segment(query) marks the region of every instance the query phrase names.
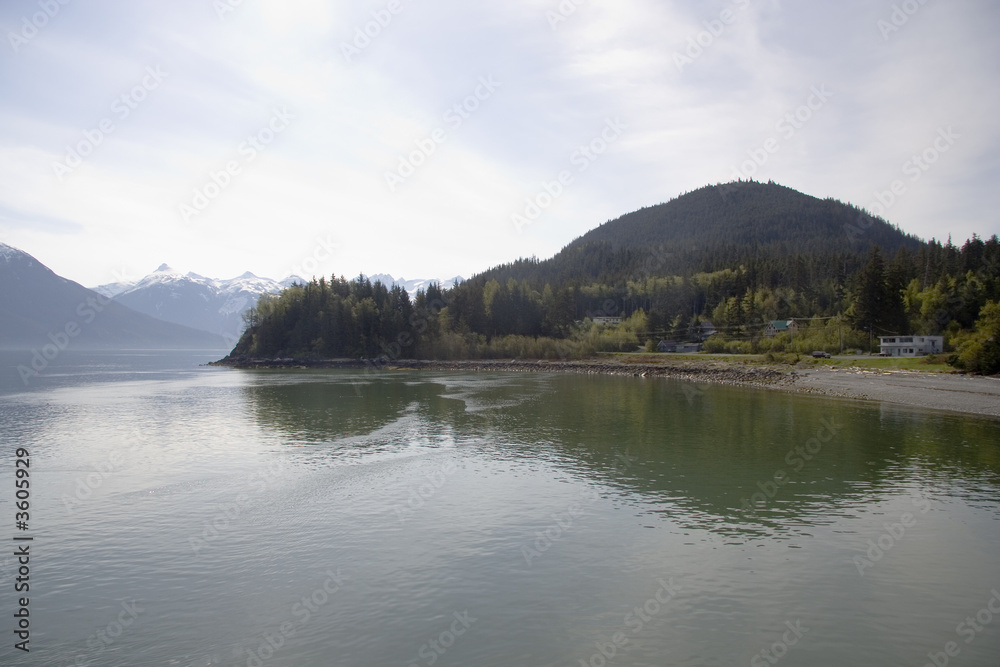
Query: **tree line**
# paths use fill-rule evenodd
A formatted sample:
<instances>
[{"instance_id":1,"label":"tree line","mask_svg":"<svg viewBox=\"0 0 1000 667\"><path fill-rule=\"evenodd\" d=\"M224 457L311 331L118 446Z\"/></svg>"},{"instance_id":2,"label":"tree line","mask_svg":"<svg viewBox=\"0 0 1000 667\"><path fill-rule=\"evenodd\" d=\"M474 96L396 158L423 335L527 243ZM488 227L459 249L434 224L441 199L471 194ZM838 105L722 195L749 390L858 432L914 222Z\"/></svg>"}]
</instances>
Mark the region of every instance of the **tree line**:
<instances>
[{"instance_id":1,"label":"tree line","mask_svg":"<svg viewBox=\"0 0 1000 667\"><path fill-rule=\"evenodd\" d=\"M925 242L860 209L832 199L818 200L773 183L740 182L721 186L709 186L608 222L574 241L548 261L530 258L494 267L456 286L432 285L412 298L401 288L359 278L319 278L262 299L246 317L247 327L233 354L258 357L395 358L580 357L603 351L654 349L659 339L699 340L703 322L710 321L719 332L708 347L715 350L761 352L810 343L832 352L847 348L869 349L879 335L944 335L953 348L968 342L989 302L1000 302L1000 242L995 235L986 241L974 236L958 248L949 240ZM793 341L785 334L766 341L763 334L768 321L797 318L811 333ZM616 318L618 325L596 324L602 318Z\"/></svg>"}]
</instances>

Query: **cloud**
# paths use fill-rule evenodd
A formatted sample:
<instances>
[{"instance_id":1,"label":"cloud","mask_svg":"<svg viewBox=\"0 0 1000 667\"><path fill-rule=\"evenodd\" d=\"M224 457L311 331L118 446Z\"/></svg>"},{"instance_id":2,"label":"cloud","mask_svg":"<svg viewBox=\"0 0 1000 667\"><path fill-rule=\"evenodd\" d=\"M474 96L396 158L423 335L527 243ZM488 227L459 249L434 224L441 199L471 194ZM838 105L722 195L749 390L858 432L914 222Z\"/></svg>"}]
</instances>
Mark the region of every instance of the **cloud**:
<instances>
[{"instance_id":1,"label":"cloud","mask_svg":"<svg viewBox=\"0 0 1000 667\"><path fill-rule=\"evenodd\" d=\"M998 130L990 115L999 95L993 65L1000 56L991 31L1000 11L992 2L927 3L885 40L877 22L892 13L892 4L855 1L821 5L763 0L658 3L651 0L565 2L530 0L488 5L403 1L388 21L385 2L240 2L220 19L208 1L180 0L168 8L113 1L69 5L24 48L0 58L0 158L3 233L68 276L92 285L123 264L142 274L164 261L216 276L253 272L281 278L321 234L335 234L344 251L327 270L348 274L384 272L418 277L469 274L523 256L546 256L603 221L711 182L724 181L772 136L781 146L754 173L822 197L832 196L864 205L901 175L905 161L928 146L941 126L953 125L963 138L916 181L890 210L889 219L924 237L998 233L990 195L998 174ZM509 220L539 188L572 166L571 155L597 137L608 120L618 118L628 129L521 235ZM289 108L295 119L192 224L177 209L231 160L241 160L240 145L265 127L275 108ZM107 117L115 121L115 131L63 182L54 177L51 164ZM396 193L386 187L385 174L440 127L448 137ZM126 118L117 118L111 105L141 83L149 66L170 73ZM813 87L825 85L835 94L789 137L778 124L808 101ZM444 116L474 92L484 76L503 84L456 128ZM29 5L10 3L0 9L0 24L11 30ZM358 53L347 59L342 48L368 29Z\"/></svg>"}]
</instances>

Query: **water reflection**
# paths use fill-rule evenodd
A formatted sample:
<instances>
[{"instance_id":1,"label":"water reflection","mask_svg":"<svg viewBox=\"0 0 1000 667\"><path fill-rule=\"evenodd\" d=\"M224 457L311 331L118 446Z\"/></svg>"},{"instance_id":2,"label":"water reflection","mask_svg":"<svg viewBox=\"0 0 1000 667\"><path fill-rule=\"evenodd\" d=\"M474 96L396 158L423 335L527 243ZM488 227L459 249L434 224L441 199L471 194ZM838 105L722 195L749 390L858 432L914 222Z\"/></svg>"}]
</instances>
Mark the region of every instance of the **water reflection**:
<instances>
[{"instance_id":1,"label":"water reflection","mask_svg":"<svg viewBox=\"0 0 1000 667\"><path fill-rule=\"evenodd\" d=\"M339 455L434 446L447 431L447 442L477 442L482 453L506 460L522 459L564 470L636 496L648 512L650 499L696 526L712 525L722 532L760 530L769 533L778 526L829 523L858 507L909 488L933 498L939 489L961 486L966 494L993 503L1000 472L996 421L847 401L823 400L776 392L657 379L508 374L463 375L409 372L364 374L326 371L289 375L258 374L243 391L261 428L280 431L289 444L305 445L336 460Z\"/></svg>"}]
</instances>

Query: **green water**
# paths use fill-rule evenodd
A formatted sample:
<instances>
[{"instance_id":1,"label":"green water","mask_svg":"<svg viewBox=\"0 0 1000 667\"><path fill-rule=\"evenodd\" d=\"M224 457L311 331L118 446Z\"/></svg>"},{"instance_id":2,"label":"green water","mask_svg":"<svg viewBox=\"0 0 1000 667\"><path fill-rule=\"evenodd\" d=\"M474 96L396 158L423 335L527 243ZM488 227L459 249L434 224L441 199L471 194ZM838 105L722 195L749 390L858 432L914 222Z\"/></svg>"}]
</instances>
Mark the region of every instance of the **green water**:
<instances>
[{"instance_id":1,"label":"green water","mask_svg":"<svg viewBox=\"0 0 1000 667\"><path fill-rule=\"evenodd\" d=\"M0 665L594 665L907 665L942 664L995 667L1000 661L1000 592L1000 522L1000 447L997 421L901 408L660 379L546 374L479 374L439 372L237 371L197 366L200 359L171 355L69 356L26 387L16 374L17 356L7 355L0 384L0 511L13 513L13 448L31 449L33 474L32 653L13 650L13 595L4 595ZM0 558L3 590L11 591L13 572L10 556Z\"/></svg>"}]
</instances>

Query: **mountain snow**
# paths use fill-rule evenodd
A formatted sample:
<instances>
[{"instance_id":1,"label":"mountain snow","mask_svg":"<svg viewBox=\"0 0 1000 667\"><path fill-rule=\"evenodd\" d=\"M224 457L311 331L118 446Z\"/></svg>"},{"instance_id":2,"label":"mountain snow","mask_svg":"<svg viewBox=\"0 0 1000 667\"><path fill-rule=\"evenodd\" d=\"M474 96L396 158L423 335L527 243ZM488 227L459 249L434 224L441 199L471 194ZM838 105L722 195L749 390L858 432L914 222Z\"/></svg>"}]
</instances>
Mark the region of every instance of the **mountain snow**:
<instances>
[{"instance_id":1,"label":"mountain snow","mask_svg":"<svg viewBox=\"0 0 1000 667\"><path fill-rule=\"evenodd\" d=\"M453 284L463 282L464 278L457 276L446 280L438 279L425 279L407 280L401 277L397 279L388 274L377 274L370 276L366 276L371 282L379 281L388 286L397 285L406 290L411 298L415 297L418 291L422 290L426 291L427 287L433 283L437 283L443 288L450 288Z\"/></svg>"},{"instance_id":2,"label":"mountain snow","mask_svg":"<svg viewBox=\"0 0 1000 667\"><path fill-rule=\"evenodd\" d=\"M108 283L92 289L135 310L157 318L222 335L235 341L243 331L242 315L256 304L262 294L278 294L295 283L304 284L307 280L298 276L290 276L279 282L247 272L233 279L213 279L191 272L183 274L162 263L154 272L137 281ZM373 282L377 280L388 286L399 285L412 296L435 281L446 287L463 280L460 276L447 280L414 280L396 279L386 273L368 277Z\"/></svg>"},{"instance_id":3,"label":"mountain snow","mask_svg":"<svg viewBox=\"0 0 1000 667\"><path fill-rule=\"evenodd\" d=\"M0 261L7 263L11 262L15 258L25 254L15 248L0 242Z\"/></svg>"}]
</instances>

